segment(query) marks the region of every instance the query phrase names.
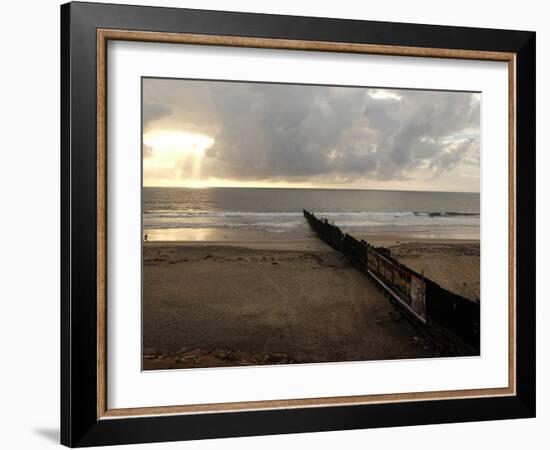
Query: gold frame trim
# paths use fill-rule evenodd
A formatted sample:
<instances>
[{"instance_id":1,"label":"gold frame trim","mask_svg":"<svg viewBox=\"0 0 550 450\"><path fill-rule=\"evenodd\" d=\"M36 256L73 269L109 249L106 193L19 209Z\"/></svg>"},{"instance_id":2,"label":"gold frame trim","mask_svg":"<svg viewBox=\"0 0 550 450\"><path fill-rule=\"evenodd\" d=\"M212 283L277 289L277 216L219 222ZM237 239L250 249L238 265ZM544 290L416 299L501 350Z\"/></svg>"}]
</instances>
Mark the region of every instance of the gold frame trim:
<instances>
[{"instance_id":1,"label":"gold frame trim","mask_svg":"<svg viewBox=\"0 0 550 450\"><path fill-rule=\"evenodd\" d=\"M337 406L408 401L437 400L482 397L511 396L516 394L516 238L515 234L516 210L515 134L516 126L516 53L363 44L315 41L307 41L212 35L170 33L107 29L97 29L97 36L97 337L97 419L113 419L132 416L142 416L225 412L249 410L282 409L328 406ZM509 268L509 379L508 387L498 388L352 396L239 402L173 406L109 409L107 403L107 250L107 219L107 44L108 40L114 40L260 48L388 55L395 56L424 57L501 61L508 63L509 83Z\"/></svg>"}]
</instances>

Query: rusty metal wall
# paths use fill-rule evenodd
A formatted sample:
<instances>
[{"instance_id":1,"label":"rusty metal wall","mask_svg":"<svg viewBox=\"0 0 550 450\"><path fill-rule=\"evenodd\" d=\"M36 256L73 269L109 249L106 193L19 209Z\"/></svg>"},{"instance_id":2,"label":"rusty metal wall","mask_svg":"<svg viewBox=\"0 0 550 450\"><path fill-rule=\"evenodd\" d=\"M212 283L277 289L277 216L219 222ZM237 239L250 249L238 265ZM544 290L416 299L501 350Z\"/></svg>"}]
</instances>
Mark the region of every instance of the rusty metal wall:
<instances>
[{"instance_id":1,"label":"rusty metal wall","mask_svg":"<svg viewBox=\"0 0 550 450\"><path fill-rule=\"evenodd\" d=\"M311 212L303 210L304 215L311 227L319 237L333 248L343 253L351 264L378 284L412 320L426 327L431 334L447 334L445 340L455 344L458 353L464 353L460 348L462 343L468 349L479 352L480 344L480 311L479 304L446 290L436 283L404 265L392 257L389 249L370 245L367 241L359 240L348 234L341 231L338 227L324 219L318 218ZM450 333L444 333L446 328Z\"/></svg>"}]
</instances>

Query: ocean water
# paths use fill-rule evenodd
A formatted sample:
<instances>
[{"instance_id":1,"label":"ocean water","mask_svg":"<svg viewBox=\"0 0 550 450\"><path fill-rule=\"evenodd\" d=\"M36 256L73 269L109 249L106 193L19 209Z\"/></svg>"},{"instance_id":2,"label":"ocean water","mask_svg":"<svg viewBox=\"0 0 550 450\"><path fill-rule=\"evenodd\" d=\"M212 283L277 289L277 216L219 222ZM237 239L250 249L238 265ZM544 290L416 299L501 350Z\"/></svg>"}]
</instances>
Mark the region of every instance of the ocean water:
<instances>
[{"instance_id":1,"label":"ocean water","mask_svg":"<svg viewBox=\"0 0 550 450\"><path fill-rule=\"evenodd\" d=\"M148 240L197 240L300 239L314 237L301 212L304 208L330 220L352 235L361 236L377 233L418 237L479 239L480 221L480 196L476 193L417 192L405 191L310 189L229 188L162 188L144 187L143 192L143 233L148 235Z\"/></svg>"}]
</instances>

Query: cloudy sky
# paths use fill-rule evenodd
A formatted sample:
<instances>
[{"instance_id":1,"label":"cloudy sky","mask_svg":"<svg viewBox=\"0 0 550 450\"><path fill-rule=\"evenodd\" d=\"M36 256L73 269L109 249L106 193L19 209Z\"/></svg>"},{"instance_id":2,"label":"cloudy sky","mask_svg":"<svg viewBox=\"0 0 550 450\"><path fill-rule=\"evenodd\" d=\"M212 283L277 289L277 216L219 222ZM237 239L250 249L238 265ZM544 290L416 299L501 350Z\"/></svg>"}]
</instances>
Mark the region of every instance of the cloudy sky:
<instances>
[{"instance_id":1,"label":"cloudy sky","mask_svg":"<svg viewBox=\"0 0 550 450\"><path fill-rule=\"evenodd\" d=\"M480 95L469 93L275 84L157 79L143 79L143 150L144 186L243 186L357 188L479 192L480 130Z\"/></svg>"}]
</instances>

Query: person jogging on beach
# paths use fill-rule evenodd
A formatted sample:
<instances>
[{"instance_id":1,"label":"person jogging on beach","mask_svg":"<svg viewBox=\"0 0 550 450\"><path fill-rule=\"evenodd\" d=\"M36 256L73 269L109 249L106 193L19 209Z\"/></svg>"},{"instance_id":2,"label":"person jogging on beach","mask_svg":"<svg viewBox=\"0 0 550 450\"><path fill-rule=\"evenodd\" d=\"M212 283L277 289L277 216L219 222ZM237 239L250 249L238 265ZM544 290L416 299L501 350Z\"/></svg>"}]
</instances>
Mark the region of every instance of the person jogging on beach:
<instances>
[{"instance_id":1,"label":"person jogging on beach","mask_svg":"<svg viewBox=\"0 0 550 450\"><path fill-rule=\"evenodd\" d=\"M146 233L144 237L144 242L148 242L148 236Z\"/></svg>"}]
</instances>

